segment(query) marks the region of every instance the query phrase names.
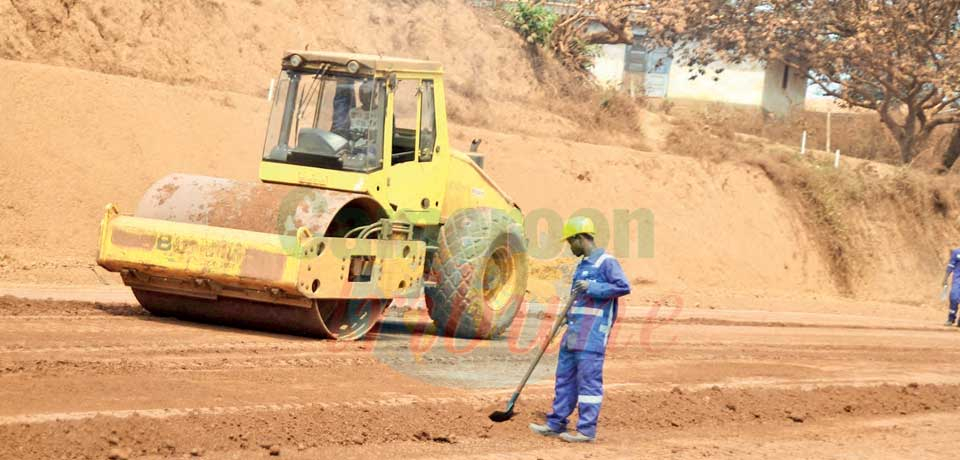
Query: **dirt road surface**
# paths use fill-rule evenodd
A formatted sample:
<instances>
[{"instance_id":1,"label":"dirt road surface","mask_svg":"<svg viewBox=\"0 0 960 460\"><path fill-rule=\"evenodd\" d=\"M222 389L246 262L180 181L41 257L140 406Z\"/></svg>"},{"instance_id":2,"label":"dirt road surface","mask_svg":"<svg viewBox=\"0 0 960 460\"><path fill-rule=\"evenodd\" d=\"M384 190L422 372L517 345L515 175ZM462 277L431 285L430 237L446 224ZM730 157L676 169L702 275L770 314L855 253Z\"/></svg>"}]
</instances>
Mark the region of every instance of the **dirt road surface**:
<instances>
[{"instance_id":1,"label":"dirt road surface","mask_svg":"<svg viewBox=\"0 0 960 460\"><path fill-rule=\"evenodd\" d=\"M929 322L817 313L629 308L617 327L605 368L606 391L597 444L576 447L531 435L525 425L540 418L550 403L556 352L551 350L519 404L519 414L510 422L494 425L486 416L502 406L528 362L533 341L548 327L552 316L532 313L519 317L509 337L491 342L454 341L434 336L421 310L392 309L378 332L359 342L339 343L153 317L134 304L26 299L8 296L0 298L0 458L271 458L398 458L703 458L946 458L960 415L960 331Z\"/></svg>"}]
</instances>

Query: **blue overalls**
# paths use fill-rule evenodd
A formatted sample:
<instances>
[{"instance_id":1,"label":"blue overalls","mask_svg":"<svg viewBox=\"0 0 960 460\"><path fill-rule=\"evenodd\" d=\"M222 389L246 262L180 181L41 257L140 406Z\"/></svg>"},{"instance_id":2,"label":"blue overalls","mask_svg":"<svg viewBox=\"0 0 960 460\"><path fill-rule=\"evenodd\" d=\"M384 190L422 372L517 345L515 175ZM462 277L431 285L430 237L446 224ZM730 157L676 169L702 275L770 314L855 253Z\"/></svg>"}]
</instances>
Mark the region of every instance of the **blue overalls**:
<instances>
[{"instance_id":1,"label":"blue overalls","mask_svg":"<svg viewBox=\"0 0 960 460\"><path fill-rule=\"evenodd\" d=\"M556 373L555 396L551 413L547 417L547 424L553 431L565 432L568 419L576 406L579 412L577 431L593 439L596 435L596 426L603 395L602 382L602 372L607 341L617 315L618 297L630 293L630 285L620 265L616 259L597 248L588 257L582 258L573 277L573 283L583 280L590 281L588 289L576 298L566 317L568 328L562 340Z\"/></svg>"},{"instance_id":2,"label":"blue overalls","mask_svg":"<svg viewBox=\"0 0 960 460\"><path fill-rule=\"evenodd\" d=\"M948 321L952 323L957 319L958 303L960 303L960 270L955 269L960 261L960 249L954 249L951 252L946 271L947 276L952 272L953 276L949 298L949 308Z\"/></svg>"}]
</instances>

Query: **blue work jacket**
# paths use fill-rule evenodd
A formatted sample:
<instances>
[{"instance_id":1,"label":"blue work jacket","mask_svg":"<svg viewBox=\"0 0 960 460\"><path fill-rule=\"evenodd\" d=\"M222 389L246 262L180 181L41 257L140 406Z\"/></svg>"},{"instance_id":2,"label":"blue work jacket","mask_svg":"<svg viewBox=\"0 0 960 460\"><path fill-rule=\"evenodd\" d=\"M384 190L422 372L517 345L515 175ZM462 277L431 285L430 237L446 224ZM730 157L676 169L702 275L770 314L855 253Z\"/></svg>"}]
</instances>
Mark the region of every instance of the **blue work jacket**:
<instances>
[{"instance_id":1,"label":"blue work jacket","mask_svg":"<svg viewBox=\"0 0 960 460\"><path fill-rule=\"evenodd\" d=\"M960 294L960 270L957 270L957 266L960 261L960 249L952 249L946 270L947 276L949 276L952 272L953 276L951 292L955 294Z\"/></svg>"},{"instance_id":2,"label":"blue work jacket","mask_svg":"<svg viewBox=\"0 0 960 460\"><path fill-rule=\"evenodd\" d=\"M630 293L630 285L618 261L612 256L605 253L603 249L597 248L587 257L582 258L577 267L572 279L574 286L578 281L585 280L590 282L587 290L577 295L566 317L568 327L563 339L563 346L572 351L585 351L599 353L605 353L607 343L618 312L618 298Z\"/></svg>"}]
</instances>

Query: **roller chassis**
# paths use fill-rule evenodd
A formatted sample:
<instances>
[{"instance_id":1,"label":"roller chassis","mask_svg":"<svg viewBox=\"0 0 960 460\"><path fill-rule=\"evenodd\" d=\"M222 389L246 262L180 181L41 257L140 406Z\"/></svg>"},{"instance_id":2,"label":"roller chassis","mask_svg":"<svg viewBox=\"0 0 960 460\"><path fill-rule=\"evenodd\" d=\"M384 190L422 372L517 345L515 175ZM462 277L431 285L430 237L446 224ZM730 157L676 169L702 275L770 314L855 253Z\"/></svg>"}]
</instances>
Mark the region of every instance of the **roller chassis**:
<instances>
[{"instance_id":1,"label":"roller chassis","mask_svg":"<svg viewBox=\"0 0 960 460\"><path fill-rule=\"evenodd\" d=\"M334 53L286 52L282 64L287 86L277 89L258 184L178 174L162 178L144 195L134 216L124 216L108 204L101 226L99 265L121 274L145 308L157 314L342 339L361 338L376 322L392 298L417 297L424 291L431 316L441 332L465 337L493 337L503 332L512 320L525 292L527 266L519 207L467 156L448 147L441 66L431 62ZM359 129L338 130L338 101L371 105L366 120L380 120L377 126L362 125L367 137L354 142L337 133L358 137ZM416 84L415 129L401 127L400 86ZM332 130L325 132L324 107L333 112ZM334 93L332 106L323 96L328 84ZM359 99L353 99L354 81L360 83ZM314 97L314 106L303 105Z\"/></svg>"}]
</instances>

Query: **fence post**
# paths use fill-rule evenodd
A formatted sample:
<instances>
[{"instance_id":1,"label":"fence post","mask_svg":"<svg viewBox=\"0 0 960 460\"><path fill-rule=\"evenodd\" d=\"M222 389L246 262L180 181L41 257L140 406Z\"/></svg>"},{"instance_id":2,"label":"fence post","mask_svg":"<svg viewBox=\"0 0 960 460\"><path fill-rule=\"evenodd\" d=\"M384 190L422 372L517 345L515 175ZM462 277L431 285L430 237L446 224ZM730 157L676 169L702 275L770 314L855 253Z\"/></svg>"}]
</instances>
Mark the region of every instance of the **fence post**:
<instances>
[{"instance_id":1,"label":"fence post","mask_svg":"<svg viewBox=\"0 0 960 460\"><path fill-rule=\"evenodd\" d=\"M839 168L840 158L840 149L837 149L835 152L834 165L835 169L837 169Z\"/></svg>"},{"instance_id":2,"label":"fence post","mask_svg":"<svg viewBox=\"0 0 960 460\"><path fill-rule=\"evenodd\" d=\"M805 151L807 139L807 132L805 129L802 133L800 155L805 155Z\"/></svg>"},{"instance_id":3,"label":"fence post","mask_svg":"<svg viewBox=\"0 0 960 460\"><path fill-rule=\"evenodd\" d=\"M826 151L829 152L831 151L831 124L832 108L829 108L827 113L826 124Z\"/></svg>"}]
</instances>

